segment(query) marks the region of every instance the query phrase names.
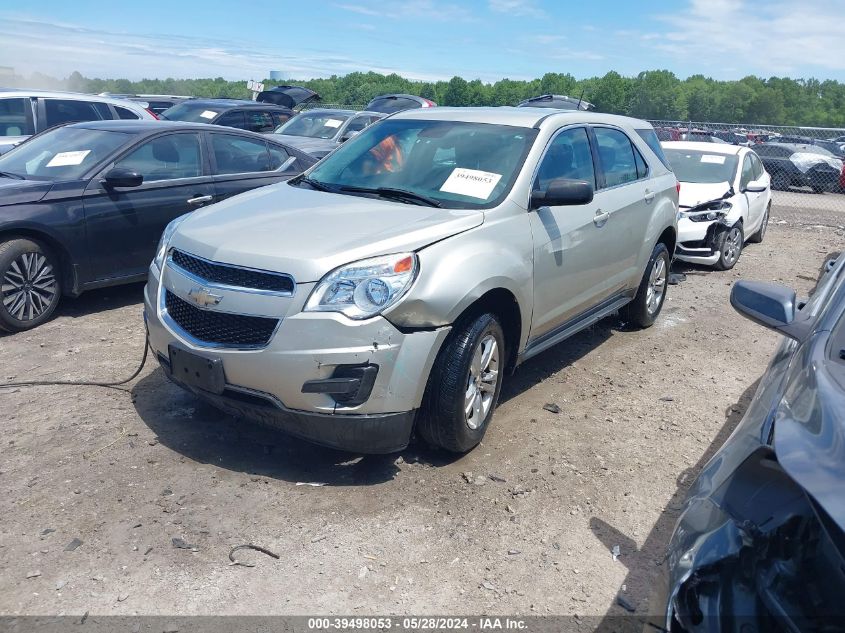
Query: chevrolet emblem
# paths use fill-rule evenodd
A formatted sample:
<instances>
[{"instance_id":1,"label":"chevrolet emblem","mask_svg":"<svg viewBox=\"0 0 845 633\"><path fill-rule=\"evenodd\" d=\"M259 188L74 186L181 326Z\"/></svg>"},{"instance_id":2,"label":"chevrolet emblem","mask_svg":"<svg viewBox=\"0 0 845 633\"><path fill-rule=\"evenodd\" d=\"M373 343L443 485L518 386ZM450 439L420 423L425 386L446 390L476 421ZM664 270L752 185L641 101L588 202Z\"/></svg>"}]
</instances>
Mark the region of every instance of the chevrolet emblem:
<instances>
[{"instance_id":1,"label":"chevrolet emblem","mask_svg":"<svg viewBox=\"0 0 845 633\"><path fill-rule=\"evenodd\" d=\"M193 288L188 292L188 297L199 306L204 308L218 305L222 300L223 296L212 294L207 288Z\"/></svg>"}]
</instances>

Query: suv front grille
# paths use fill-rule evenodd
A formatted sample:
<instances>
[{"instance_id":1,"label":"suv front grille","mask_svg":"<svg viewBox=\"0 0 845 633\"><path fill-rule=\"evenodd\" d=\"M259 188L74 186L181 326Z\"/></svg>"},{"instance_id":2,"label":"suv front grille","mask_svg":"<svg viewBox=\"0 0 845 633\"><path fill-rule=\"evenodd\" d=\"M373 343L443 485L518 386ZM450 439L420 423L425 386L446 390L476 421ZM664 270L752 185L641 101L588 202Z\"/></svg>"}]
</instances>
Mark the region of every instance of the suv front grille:
<instances>
[{"instance_id":1,"label":"suv front grille","mask_svg":"<svg viewBox=\"0 0 845 633\"><path fill-rule=\"evenodd\" d=\"M221 264L208 261L174 249L171 255L171 259L174 264L186 271L209 282L244 288L288 294L293 294L294 288L294 281L289 275L248 269L226 264Z\"/></svg>"},{"instance_id":2,"label":"suv front grille","mask_svg":"<svg viewBox=\"0 0 845 633\"><path fill-rule=\"evenodd\" d=\"M165 290L165 307L170 318L182 329L200 342L233 347L262 347L268 344L278 324L278 319L232 314L201 309L183 300L168 290Z\"/></svg>"}]
</instances>

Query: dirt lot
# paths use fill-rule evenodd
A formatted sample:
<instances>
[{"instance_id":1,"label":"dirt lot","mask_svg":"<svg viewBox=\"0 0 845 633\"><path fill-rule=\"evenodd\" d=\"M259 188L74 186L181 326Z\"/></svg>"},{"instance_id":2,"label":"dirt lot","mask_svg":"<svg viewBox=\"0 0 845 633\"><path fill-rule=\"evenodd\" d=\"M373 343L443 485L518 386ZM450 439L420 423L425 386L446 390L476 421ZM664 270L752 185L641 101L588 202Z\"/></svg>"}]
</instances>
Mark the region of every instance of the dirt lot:
<instances>
[{"instance_id":1,"label":"dirt lot","mask_svg":"<svg viewBox=\"0 0 845 633\"><path fill-rule=\"evenodd\" d=\"M57 387L0 390L0 411L4 435L0 452L0 614L369 614L499 613L599 615L621 613L615 597L623 586L628 601L643 611L682 497L693 476L739 420L778 338L734 314L727 301L731 283L740 278L781 281L805 293L812 285L824 255L843 246L845 207L825 207L827 197L781 193L765 243L748 246L735 270L723 273L687 268L687 281L671 289L659 324L643 332L625 332L610 318L522 367L506 386L497 416L482 446L463 458L448 458L414 444L400 456L362 457L319 448L226 417L168 383L152 363L128 389ZM129 375L140 360L143 341L139 285L92 293L64 304L58 317L36 331L0 338L0 380L108 378ZM229 566L229 548L244 543L256 543L281 555L279 561L256 552L238 553L256 567ZM560 415L542 409L547 402L560 405ZM181 538L189 549L174 548L173 538ZM610 554L614 544L622 550L617 562Z\"/></svg>"}]
</instances>

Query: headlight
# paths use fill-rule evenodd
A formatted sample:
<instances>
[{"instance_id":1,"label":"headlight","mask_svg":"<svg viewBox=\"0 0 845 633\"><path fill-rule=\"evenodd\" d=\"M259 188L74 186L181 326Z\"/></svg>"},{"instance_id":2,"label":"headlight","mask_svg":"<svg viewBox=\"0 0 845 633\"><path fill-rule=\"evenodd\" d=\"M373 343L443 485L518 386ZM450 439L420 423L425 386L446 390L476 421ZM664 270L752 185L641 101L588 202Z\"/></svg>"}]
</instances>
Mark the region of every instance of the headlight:
<instances>
[{"instance_id":1,"label":"headlight","mask_svg":"<svg viewBox=\"0 0 845 633\"><path fill-rule=\"evenodd\" d=\"M156 250L156 254L153 262L160 271L162 269L164 260L169 242L179 225L187 218L187 214L174 219L165 228Z\"/></svg>"},{"instance_id":2,"label":"headlight","mask_svg":"<svg viewBox=\"0 0 845 633\"><path fill-rule=\"evenodd\" d=\"M341 267L326 275L313 290L305 306L304 311L339 312L352 319L365 319L377 315L398 301L409 289L418 272L418 259L414 253L402 253L358 261Z\"/></svg>"}]
</instances>

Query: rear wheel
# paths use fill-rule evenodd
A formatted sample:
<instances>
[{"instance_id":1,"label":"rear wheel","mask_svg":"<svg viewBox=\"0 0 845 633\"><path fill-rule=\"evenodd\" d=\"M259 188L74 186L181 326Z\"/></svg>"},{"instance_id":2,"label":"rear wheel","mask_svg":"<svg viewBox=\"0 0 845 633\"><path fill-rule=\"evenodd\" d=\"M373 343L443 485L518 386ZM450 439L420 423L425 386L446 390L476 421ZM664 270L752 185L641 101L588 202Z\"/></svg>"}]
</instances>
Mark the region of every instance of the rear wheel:
<instances>
[{"instance_id":1,"label":"rear wheel","mask_svg":"<svg viewBox=\"0 0 845 633\"><path fill-rule=\"evenodd\" d=\"M432 370L417 421L417 430L425 441L435 447L458 453L467 452L480 443L492 418L500 393L505 360L505 340L501 325L493 314L486 313L457 325L439 353Z\"/></svg>"},{"instance_id":2,"label":"rear wheel","mask_svg":"<svg viewBox=\"0 0 845 633\"><path fill-rule=\"evenodd\" d=\"M748 241L754 243L761 243L764 239L768 224L770 215L771 203L765 209L761 225L757 232L748 238Z\"/></svg>"},{"instance_id":3,"label":"rear wheel","mask_svg":"<svg viewBox=\"0 0 845 633\"><path fill-rule=\"evenodd\" d=\"M57 306L60 298L59 273L58 263L54 255L45 245L31 239L14 239L0 244L0 329L12 332L24 331L38 326L49 319Z\"/></svg>"},{"instance_id":4,"label":"rear wheel","mask_svg":"<svg viewBox=\"0 0 845 633\"><path fill-rule=\"evenodd\" d=\"M728 270L733 268L737 262L742 251L744 240L743 230L741 224L737 224L730 228L722 230L717 237L717 247L719 251L719 258L715 264L715 268L719 270Z\"/></svg>"},{"instance_id":5,"label":"rear wheel","mask_svg":"<svg viewBox=\"0 0 845 633\"><path fill-rule=\"evenodd\" d=\"M641 328L649 327L654 323L661 310L665 299L670 263L668 248L662 243L658 243L654 248L635 297L632 301L622 308L621 315L624 320L634 326Z\"/></svg>"}]
</instances>

